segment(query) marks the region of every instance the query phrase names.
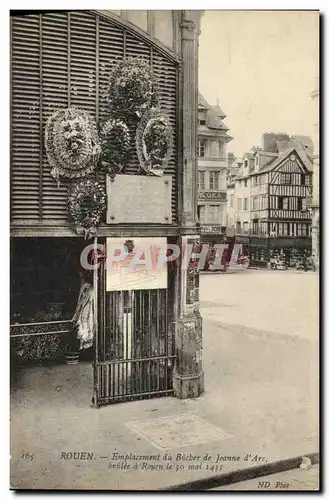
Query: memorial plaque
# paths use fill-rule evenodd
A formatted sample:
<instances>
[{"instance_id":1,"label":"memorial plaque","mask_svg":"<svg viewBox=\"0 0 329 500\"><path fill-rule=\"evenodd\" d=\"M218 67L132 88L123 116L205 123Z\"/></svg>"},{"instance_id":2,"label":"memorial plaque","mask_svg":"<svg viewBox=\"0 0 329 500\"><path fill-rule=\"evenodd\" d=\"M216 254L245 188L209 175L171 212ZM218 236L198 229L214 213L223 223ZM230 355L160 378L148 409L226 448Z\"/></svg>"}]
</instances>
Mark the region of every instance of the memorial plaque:
<instances>
[{"instance_id":1,"label":"memorial plaque","mask_svg":"<svg viewBox=\"0 0 329 500\"><path fill-rule=\"evenodd\" d=\"M172 186L172 177L167 175L160 177L155 177L140 175L117 175L113 180L107 175L107 224L114 224L141 223L172 224L171 198Z\"/></svg>"},{"instance_id":2,"label":"memorial plaque","mask_svg":"<svg viewBox=\"0 0 329 500\"><path fill-rule=\"evenodd\" d=\"M183 415L157 418L145 421L130 422L126 424L133 432L151 442L156 446L162 449L167 450L184 446L208 442L219 441L232 437L232 435L192 414L185 414Z\"/></svg>"}]
</instances>

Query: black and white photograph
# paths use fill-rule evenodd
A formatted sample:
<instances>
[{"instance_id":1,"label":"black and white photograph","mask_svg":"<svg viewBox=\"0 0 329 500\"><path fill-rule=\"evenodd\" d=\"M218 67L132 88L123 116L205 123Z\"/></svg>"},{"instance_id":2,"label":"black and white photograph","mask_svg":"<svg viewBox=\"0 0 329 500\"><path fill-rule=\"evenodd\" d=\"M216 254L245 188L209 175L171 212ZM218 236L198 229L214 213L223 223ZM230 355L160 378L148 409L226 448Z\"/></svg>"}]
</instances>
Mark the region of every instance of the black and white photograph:
<instances>
[{"instance_id":1,"label":"black and white photograph","mask_svg":"<svg viewBox=\"0 0 329 500\"><path fill-rule=\"evenodd\" d=\"M10 192L10 363L10 490L144 492L150 491L231 492L319 492L323 481L320 472L320 273L322 269L320 207L320 10L230 10L229 2L218 10L142 10L73 9L9 10L7 19L10 24L10 132L8 188Z\"/></svg>"}]
</instances>

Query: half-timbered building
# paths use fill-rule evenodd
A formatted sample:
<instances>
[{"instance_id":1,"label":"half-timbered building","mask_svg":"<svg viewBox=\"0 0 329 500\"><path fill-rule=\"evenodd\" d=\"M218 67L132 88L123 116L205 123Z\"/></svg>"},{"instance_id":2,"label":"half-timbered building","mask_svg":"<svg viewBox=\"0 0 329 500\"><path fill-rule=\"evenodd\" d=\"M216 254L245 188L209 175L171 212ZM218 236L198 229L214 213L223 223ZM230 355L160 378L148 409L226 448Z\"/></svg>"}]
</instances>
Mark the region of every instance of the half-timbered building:
<instances>
[{"instance_id":1,"label":"half-timbered building","mask_svg":"<svg viewBox=\"0 0 329 500\"><path fill-rule=\"evenodd\" d=\"M288 256L293 248L299 251L311 251L311 215L306 203L312 193L312 161L301 143L295 140L289 142L290 147L280 152L268 152L261 150L256 150L245 155L239 174L230 185L230 194L231 200L228 205L228 223L238 242L243 243L245 253L249 253L252 262L266 265L272 250L284 251Z\"/></svg>"}]
</instances>

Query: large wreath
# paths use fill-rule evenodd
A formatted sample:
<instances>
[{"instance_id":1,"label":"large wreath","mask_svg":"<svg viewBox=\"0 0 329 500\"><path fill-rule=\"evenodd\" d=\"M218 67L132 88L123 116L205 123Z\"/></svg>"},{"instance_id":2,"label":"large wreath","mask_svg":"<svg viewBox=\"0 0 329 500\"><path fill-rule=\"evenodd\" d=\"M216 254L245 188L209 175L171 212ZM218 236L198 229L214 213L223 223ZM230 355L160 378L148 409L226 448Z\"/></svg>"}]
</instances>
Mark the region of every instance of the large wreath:
<instances>
[{"instance_id":1,"label":"large wreath","mask_svg":"<svg viewBox=\"0 0 329 500\"><path fill-rule=\"evenodd\" d=\"M173 151L173 138L172 129L168 117L162 113L157 109L149 109L143 116L138 125L136 133L136 148L140 166L143 172L157 176L161 176L168 163Z\"/></svg>"},{"instance_id":2,"label":"large wreath","mask_svg":"<svg viewBox=\"0 0 329 500\"><path fill-rule=\"evenodd\" d=\"M157 80L149 64L141 58L134 58L130 57L125 60L120 61L112 70L109 77L108 96L108 109L111 114L119 116L136 115L140 116L145 110L157 105L158 101L157 86Z\"/></svg>"},{"instance_id":3,"label":"large wreath","mask_svg":"<svg viewBox=\"0 0 329 500\"><path fill-rule=\"evenodd\" d=\"M96 235L97 231L97 226L106 207L106 195L104 189L99 183L89 179L84 179L73 186L69 194L68 202L69 210L75 225L76 231L79 234L84 234L85 238L89 238Z\"/></svg>"},{"instance_id":4,"label":"large wreath","mask_svg":"<svg viewBox=\"0 0 329 500\"><path fill-rule=\"evenodd\" d=\"M52 169L51 174L58 182L60 175L72 179L81 178L92 172L95 168L100 150L96 126L95 122L86 111L74 107L56 111L48 120L45 130L45 146L49 162Z\"/></svg>"},{"instance_id":5,"label":"large wreath","mask_svg":"<svg viewBox=\"0 0 329 500\"><path fill-rule=\"evenodd\" d=\"M106 121L102 128L100 133L101 145L101 151L100 162L101 166L107 170L109 174L113 177L121 171L124 165L128 160L130 148L130 136L128 127L122 120L116 119L111 119Z\"/></svg>"}]
</instances>

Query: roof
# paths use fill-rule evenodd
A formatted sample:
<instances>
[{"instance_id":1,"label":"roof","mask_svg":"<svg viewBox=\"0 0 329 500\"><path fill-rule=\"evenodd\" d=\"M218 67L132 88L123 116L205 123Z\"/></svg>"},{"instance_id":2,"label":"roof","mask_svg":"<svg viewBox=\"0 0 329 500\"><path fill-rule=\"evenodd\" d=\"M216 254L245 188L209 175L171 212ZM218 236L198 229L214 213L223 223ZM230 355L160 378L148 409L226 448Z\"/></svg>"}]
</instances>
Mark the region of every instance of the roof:
<instances>
[{"instance_id":1,"label":"roof","mask_svg":"<svg viewBox=\"0 0 329 500\"><path fill-rule=\"evenodd\" d=\"M260 172L266 172L271 171L277 167L281 163L293 152L295 152L299 157L302 162L307 169L312 172L313 171L313 167L312 163L302 147L300 146L296 146L285 150L285 151L272 161L264 166L264 168L260 169Z\"/></svg>"},{"instance_id":2,"label":"roof","mask_svg":"<svg viewBox=\"0 0 329 500\"><path fill-rule=\"evenodd\" d=\"M214 109L216 109L217 108L212 106L208 111L207 122L208 127L211 128L216 129L229 130L229 128L225 125L220 117Z\"/></svg>"},{"instance_id":3,"label":"roof","mask_svg":"<svg viewBox=\"0 0 329 500\"><path fill-rule=\"evenodd\" d=\"M223 119L227 116L223 111L217 101L217 104L211 107L199 91L198 93L198 108L203 108L207 110L211 110L215 116L217 116Z\"/></svg>"},{"instance_id":4,"label":"roof","mask_svg":"<svg viewBox=\"0 0 329 500\"><path fill-rule=\"evenodd\" d=\"M211 108L200 92L198 92L198 107L201 107L207 109L207 110Z\"/></svg>"}]
</instances>

